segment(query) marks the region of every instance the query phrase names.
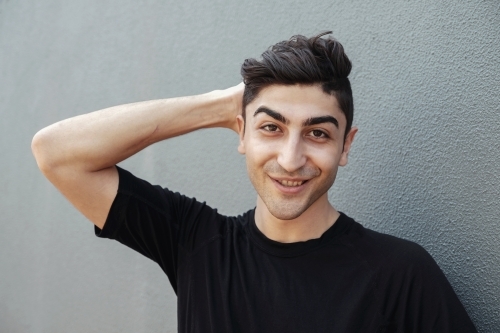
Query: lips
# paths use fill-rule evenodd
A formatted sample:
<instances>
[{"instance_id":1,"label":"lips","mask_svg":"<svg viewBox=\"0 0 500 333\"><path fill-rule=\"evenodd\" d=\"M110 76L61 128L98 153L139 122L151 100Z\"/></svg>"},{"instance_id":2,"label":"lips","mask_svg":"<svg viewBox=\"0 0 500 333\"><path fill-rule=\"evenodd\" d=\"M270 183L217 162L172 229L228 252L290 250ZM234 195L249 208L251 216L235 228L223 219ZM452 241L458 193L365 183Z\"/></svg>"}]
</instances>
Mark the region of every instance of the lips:
<instances>
[{"instance_id":1,"label":"lips","mask_svg":"<svg viewBox=\"0 0 500 333\"><path fill-rule=\"evenodd\" d=\"M306 187L309 180L309 179L304 180L296 179L278 179L270 177L276 187L281 193L289 195L293 195L301 193Z\"/></svg>"}]
</instances>

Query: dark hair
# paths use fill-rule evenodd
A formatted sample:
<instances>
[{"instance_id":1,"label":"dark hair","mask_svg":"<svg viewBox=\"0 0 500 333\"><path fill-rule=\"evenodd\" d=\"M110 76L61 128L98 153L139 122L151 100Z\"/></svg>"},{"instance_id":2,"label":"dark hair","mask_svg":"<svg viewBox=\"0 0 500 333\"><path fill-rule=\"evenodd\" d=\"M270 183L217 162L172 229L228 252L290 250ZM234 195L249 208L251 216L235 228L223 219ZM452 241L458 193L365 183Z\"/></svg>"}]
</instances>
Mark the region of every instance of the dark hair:
<instances>
[{"instance_id":1,"label":"dark hair","mask_svg":"<svg viewBox=\"0 0 500 333\"><path fill-rule=\"evenodd\" d=\"M243 115L245 119L245 110L247 105L254 100L264 87L275 84L283 84L287 85L300 84L310 85L320 84L324 92L335 96L339 105L347 120L345 135L349 132L353 119L353 101L352 92L348 76L352 68L352 64L345 53L342 45L332 37L320 38L332 32L330 31L322 33L310 38L300 35L293 36L289 40L280 42L272 46L262 54L262 60L251 58L245 60L241 68L241 73L245 86L243 98Z\"/></svg>"}]
</instances>

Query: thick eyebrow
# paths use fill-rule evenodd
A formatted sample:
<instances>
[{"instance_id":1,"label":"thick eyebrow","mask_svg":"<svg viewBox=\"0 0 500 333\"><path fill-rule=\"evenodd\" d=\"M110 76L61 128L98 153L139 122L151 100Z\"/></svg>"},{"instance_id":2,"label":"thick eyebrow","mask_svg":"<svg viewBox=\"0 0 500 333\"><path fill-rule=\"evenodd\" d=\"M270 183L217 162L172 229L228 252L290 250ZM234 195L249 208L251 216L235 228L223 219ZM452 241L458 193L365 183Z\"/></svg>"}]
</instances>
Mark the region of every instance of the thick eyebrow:
<instances>
[{"instance_id":1,"label":"thick eyebrow","mask_svg":"<svg viewBox=\"0 0 500 333\"><path fill-rule=\"evenodd\" d=\"M302 125L303 127L315 125L328 122L333 123L339 129L339 125L337 119L332 116L321 116L317 117L312 117L305 120ZM289 120L282 115L278 112L270 109L264 106L260 106L254 113L254 117L260 113L264 113L276 120L280 122L285 124L289 124Z\"/></svg>"},{"instance_id":2,"label":"thick eyebrow","mask_svg":"<svg viewBox=\"0 0 500 333\"><path fill-rule=\"evenodd\" d=\"M260 106L256 111L255 110L254 117L258 114L260 113L264 113L278 121L284 124L288 124L290 122L284 116L279 113L268 108L264 106Z\"/></svg>"},{"instance_id":3,"label":"thick eyebrow","mask_svg":"<svg viewBox=\"0 0 500 333\"><path fill-rule=\"evenodd\" d=\"M312 117L308 119L303 122L303 126L310 126L319 124L329 122L333 123L338 129L339 127L339 125L337 119L332 116L322 116L318 117Z\"/></svg>"}]
</instances>

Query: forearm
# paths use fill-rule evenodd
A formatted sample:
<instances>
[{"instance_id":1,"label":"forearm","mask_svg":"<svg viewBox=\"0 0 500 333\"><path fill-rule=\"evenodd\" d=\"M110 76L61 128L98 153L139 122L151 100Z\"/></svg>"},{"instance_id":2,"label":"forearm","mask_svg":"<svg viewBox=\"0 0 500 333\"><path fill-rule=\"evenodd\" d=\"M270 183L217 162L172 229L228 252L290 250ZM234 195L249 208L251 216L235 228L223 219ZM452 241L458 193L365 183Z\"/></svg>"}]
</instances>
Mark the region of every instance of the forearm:
<instances>
[{"instance_id":1,"label":"forearm","mask_svg":"<svg viewBox=\"0 0 500 333\"><path fill-rule=\"evenodd\" d=\"M215 127L222 127L233 128L234 119L236 118L234 97L226 90L222 90L195 96L142 102L117 106L64 120L44 128L36 134L33 140L33 151L39 166L43 171L55 170L61 167L71 167L88 172L97 171L111 166L133 155L153 143L202 128Z\"/></svg>"}]
</instances>

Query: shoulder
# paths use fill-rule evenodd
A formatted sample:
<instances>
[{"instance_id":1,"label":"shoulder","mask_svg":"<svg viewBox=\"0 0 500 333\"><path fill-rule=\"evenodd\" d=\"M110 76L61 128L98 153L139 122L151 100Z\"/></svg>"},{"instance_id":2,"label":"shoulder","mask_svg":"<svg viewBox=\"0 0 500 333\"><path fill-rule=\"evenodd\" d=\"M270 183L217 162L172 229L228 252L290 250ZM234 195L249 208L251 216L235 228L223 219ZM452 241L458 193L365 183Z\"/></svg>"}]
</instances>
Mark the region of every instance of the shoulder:
<instances>
[{"instance_id":1,"label":"shoulder","mask_svg":"<svg viewBox=\"0 0 500 333\"><path fill-rule=\"evenodd\" d=\"M246 214L235 217L230 217L219 213L217 209L196 198L159 185L154 185L145 180L135 176L127 170L117 167L119 175L119 185L116 197L106 223L108 229L115 225L113 229L118 229L124 221L140 226L149 225L155 225L157 229L171 228L175 231L173 234L180 245L187 249L194 249L216 237L226 234L231 229L242 227Z\"/></svg>"},{"instance_id":2,"label":"shoulder","mask_svg":"<svg viewBox=\"0 0 500 333\"><path fill-rule=\"evenodd\" d=\"M358 256L358 260L366 264L369 268L374 278L374 289L380 301L380 310L382 315L387 321L400 327L398 331L419 332L477 332L458 298L443 272L428 252L421 246L414 242L368 229L352 220L346 243L352 248L352 252Z\"/></svg>"},{"instance_id":3,"label":"shoulder","mask_svg":"<svg viewBox=\"0 0 500 333\"><path fill-rule=\"evenodd\" d=\"M352 219L348 218L351 220L351 224L346 241L359 256L371 266L375 269L382 269L396 271L401 270L416 269L437 268L437 264L429 253L420 245L412 241L376 231L366 228Z\"/></svg>"}]
</instances>

